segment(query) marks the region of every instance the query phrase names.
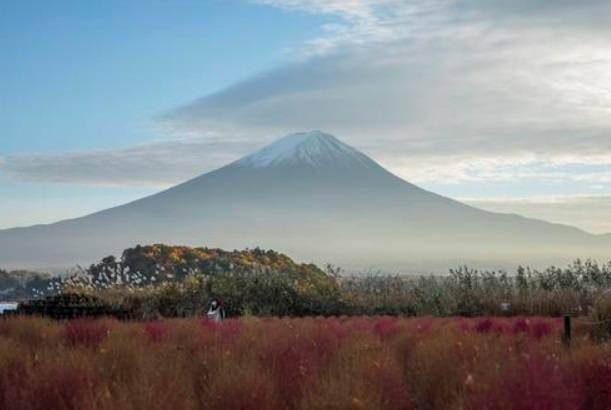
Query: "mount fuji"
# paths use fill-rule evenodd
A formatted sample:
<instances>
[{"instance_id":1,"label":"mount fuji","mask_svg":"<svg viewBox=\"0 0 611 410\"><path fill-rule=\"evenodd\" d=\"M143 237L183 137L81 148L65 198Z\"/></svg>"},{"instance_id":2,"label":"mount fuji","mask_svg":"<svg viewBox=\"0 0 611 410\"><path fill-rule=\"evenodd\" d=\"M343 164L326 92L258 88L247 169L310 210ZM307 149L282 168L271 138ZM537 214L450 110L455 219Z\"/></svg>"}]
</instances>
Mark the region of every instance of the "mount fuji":
<instances>
[{"instance_id":1,"label":"mount fuji","mask_svg":"<svg viewBox=\"0 0 611 410\"><path fill-rule=\"evenodd\" d=\"M519 264L563 263L576 257L611 258L611 237L593 235L573 227L524 218L518 215L487 212L422 189L395 176L364 154L325 133L315 131L289 135L244 158L149 197L83 217L50 224L0 231L0 267L59 267L92 262L108 254L116 254L137 244L163 243L219 247L228 249L259 246L285 252L299 259L320 263L330 262L350 267L373 267L385 269L425 269L431 271L443 270L457 263L466 263L493 268Z\"/></svg>"}]
</instances>

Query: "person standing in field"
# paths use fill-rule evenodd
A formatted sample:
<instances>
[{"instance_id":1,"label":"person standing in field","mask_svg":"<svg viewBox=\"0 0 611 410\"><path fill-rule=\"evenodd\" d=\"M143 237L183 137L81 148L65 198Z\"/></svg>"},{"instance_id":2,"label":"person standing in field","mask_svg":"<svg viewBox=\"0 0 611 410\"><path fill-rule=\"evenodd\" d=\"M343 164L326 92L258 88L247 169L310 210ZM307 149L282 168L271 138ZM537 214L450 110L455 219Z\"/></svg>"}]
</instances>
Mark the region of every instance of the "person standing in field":
<instances>
[{"instance_id":1,"label":"person standing in field","mask_svg":"<svg viewBox=\"0 0 611 410\"><path fill-rule=\"evenodd\" d=\"M207 312L207 316L208 320L213 321L211 322L220 323L224 318L225 320L225 311L217 299L213 299L210 304L210 306Z\"/></svg>"}]
</instances>

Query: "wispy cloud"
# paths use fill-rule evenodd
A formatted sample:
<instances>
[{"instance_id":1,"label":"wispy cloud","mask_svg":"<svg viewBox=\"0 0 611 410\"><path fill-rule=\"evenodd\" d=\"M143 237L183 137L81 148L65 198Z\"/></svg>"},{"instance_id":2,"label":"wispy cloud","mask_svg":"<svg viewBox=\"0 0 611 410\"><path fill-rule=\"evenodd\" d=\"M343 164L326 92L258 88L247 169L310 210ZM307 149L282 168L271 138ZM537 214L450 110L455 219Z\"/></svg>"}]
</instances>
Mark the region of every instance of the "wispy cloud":
<instances>
[{"instance_id":1,"label":"wispy cloud","mask_svg":"<svg viewBox=\"0 0 611 410\"><path fill-rule=\"evenodd\" d=\"M552 166L583 164L611 164L611 51L608 46L611 32L602 22L611 22L611 5L602 1L571 2L521 1L512 2L427 0L416 2L397 1L323 1L259 0L263 4L314 13L332 14L341 18L340 23L329 28L326 36L314 40L303 49L307 58L252 78L216 94L203 97L168 114L163 120L178 132L195 133L224 127L276 134L302 129L321 128L348 137L353 144L373 151L379 159L397 167L404 176L419 180L424 166L428 178L445 178L452 174L458 183L465 178L522 177L526 171L533 177L558 179L564 172L548 172ZM563 174L568 178L607 180L606 171L596 174L573 171ZM411 170L400 162L415 164Z\"/></svg>"},{"instance_id":2,"label":"wispy cloud","mask_svg":"<svg viewBox=\"0 0 611 410\"><path fill-rule=\"evenodd\" d=\"M257 146L257 142L237 139L212 140L207 139L179 140L155 143L115 150L80 152L52 155L20 155L5 157L0 162L0 172L10 179L40 182L51 182L75 184L111 186L133 186L166 187L188 179L228 163Z\"/></svg>"}]
</instances>

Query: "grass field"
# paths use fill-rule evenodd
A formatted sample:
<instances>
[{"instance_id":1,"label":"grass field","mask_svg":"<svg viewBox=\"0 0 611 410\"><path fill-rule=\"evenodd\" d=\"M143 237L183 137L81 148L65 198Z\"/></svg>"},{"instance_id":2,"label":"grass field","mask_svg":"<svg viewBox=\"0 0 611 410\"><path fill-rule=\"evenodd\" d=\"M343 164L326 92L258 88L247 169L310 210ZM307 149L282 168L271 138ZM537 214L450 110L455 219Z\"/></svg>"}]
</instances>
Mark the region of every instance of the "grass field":
<instances>
[{"instance_id":1,"label":"grass field","mask_svg":"<svg viewBox=\"0 0 611 410\"><path fill-rule=\"evenodd\" d=\"M577 327L570 349L561 342L561 319L537 318L432 318L398 319L386 317L267 319L246 318L227 321L220 325L194 319L168 320L144 323L92 320L57 322L36 318L16 317L0 321L0 409L135 409L537 409L611 409L611 350L609 345L592 343L586 330Z\"/></svg>"}]
</instances>

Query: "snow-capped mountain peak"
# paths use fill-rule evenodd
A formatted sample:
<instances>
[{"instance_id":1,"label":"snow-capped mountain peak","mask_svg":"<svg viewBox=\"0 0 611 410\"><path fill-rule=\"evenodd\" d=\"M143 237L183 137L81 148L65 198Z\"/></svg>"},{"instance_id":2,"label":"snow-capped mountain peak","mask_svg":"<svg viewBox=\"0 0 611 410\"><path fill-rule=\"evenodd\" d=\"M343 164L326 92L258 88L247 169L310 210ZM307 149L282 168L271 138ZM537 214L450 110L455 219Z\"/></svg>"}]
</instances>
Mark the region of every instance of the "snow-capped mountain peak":
<instances>
[{"instance_id":1,"label":"snow-capped mountain peak","mask_svg":"<svg viewBox=\"0 0 611 410\"><path fill-rule=\"evenodd\" d=\"M244 167L263 168L274 166L293 166L297 165L315 167L325 166L344 167L365 166L369 167L376 166L374 162L362 153L340 141L332 135L319 131L311 131L290 134L268 145L256 152L237 161L237 165Z\"/></svg>"}]
</instances>

